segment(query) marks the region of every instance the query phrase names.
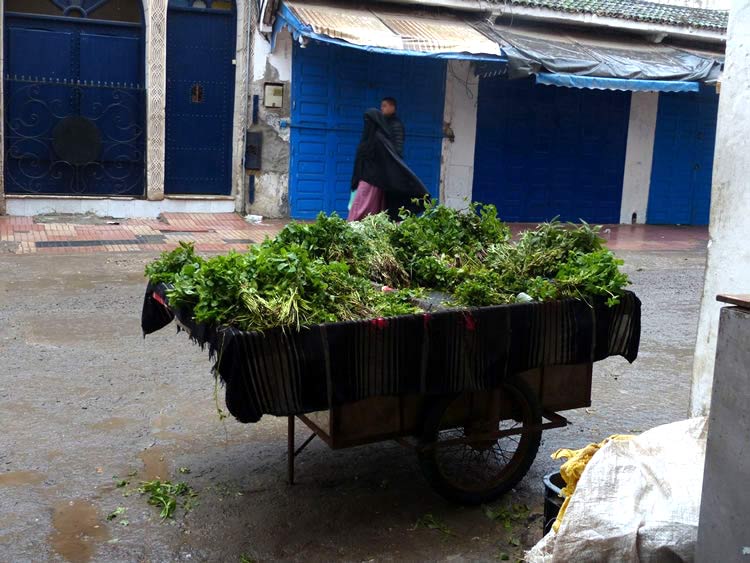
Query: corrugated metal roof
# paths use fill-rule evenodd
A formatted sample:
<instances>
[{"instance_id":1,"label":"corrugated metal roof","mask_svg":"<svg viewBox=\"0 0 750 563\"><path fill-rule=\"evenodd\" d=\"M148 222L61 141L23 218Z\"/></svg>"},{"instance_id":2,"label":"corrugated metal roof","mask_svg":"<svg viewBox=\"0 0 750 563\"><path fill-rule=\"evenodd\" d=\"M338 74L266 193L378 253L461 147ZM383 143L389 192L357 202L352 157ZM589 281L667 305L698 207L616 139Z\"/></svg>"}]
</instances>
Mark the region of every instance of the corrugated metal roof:
<instances>
[{"instance_id":1,"label":"corrugated metal roof","mask_svg":"<svg viewBox=\"0 0 750 563\"><path fill-rule=\"evenodd\" d=\"M515 5L549 9L569 13L579 13L637 21L698 28L719 31L726 31L728 21L728 11L687 7L662 4L641 0L488 0L493 3L511 7Z\"/></svg>"},{"instance_id":2,"label":"corrugated metal roof","mask_svg":"<svg viewBox=\"0 0 750 563\"><path fill-rule=\"evenodd\" d=\"M500 46L462 20L452 15L433 16L417 15L403 11L391 10L373 10L342 5L331 6L295 0L290 0L283 3L299 21L308 26L317 34L342 40L356 45L377 47L402 51L424 53L458 53L481 54L500 56Z\"/></svg>"},{"instance_id":3,"label":"corrugated metal roof","mask_svg":"<svg viewBox=\"0 0 750 563\"><path fill-rule=\"evenodd\" d=\"M388 48L399 49L402 45L401 37L388 28L375 14L369 11L349 7L339 6L334 7L317 4L309 4L295 1L285 3L298 19L312 28L315 33L357 44L374 44Z\"/></svg>"},{"instance_id":4,"label":"corrugated metal roof","mask_svg":"<svg viewBox=\"0 0 750 563\"><path fill-rule=\"evenodd\" d=\"M402 38L404 50L417 51L438 51L500 54L497 44L462 21L442 18L420 17L403 14L378 12L378 16L385 24Z\"/></svg>"}]
</instances>

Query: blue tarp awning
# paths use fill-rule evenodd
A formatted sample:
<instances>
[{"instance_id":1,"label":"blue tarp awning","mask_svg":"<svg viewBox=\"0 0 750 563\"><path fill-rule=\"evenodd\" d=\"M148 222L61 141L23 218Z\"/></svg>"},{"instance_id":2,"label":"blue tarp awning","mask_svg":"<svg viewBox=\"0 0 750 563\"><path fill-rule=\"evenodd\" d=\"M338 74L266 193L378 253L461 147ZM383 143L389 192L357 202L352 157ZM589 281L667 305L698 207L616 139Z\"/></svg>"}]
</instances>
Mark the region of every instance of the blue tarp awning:
<instances>
[{"instance_id":1,"label":"blue tarp awning","mask_svg":"<svg viewBox=\"0 0 750 563\"><path fill-rule=\"evenodd\" d=\"M651 80L610 78L583 76L569 74L537 73L536 78L537 84L565 87L608 90L663 92L699 92L699 82L663 80Z\"/></svg>"},{"instance_id":2,"label":"blue tarp awning","mask_svg":"<svg viewBox=\"0 0 750 563\"><path fill-rule=\"evenodd\" d=\"M394 10L358 8L342 5L335 6L310 3L298 0L288 0L280 4L273 27L272 49L277 35L283 29L288 29L295 39L303 38L371 52L448 59L455 59L504 62L499 45L467 23L453 16L445 15L438 17L419 15Z\"/></svg>"}]
</instances>

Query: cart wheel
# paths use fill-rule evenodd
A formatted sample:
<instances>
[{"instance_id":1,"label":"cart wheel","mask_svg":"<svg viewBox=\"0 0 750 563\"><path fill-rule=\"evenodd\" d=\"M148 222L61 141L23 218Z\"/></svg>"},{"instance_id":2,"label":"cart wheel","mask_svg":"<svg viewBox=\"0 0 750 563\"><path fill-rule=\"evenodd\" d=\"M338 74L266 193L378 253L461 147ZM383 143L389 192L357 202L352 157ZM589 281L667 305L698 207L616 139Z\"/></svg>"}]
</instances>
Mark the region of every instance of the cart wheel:
<instances>
[{"instance_id":1,"label":"cart wheel","mask_svg":"<svg viewBox=\"0 0 750 563\"><path fill-rule=\"evenodd\" d=\"M437 493L449 500L463 504L475 505L493 501L514 487L525 475L533 463L540 444L542 429L535 430L488 440L485 435L490 432L521 429L541 425L542 420L541 409L538 399L525 382L515 377L502 385L502 398L506 406L504 412L512 413L513 418L508 420L474 421L462 427L448 428L448 415L451 405L457 404L461 396L446 397L435 402L428 410L418 452L419 463L424 476ZM461 442L440 446L441 442L461 440Z\"/></svg>"}]
</instances>

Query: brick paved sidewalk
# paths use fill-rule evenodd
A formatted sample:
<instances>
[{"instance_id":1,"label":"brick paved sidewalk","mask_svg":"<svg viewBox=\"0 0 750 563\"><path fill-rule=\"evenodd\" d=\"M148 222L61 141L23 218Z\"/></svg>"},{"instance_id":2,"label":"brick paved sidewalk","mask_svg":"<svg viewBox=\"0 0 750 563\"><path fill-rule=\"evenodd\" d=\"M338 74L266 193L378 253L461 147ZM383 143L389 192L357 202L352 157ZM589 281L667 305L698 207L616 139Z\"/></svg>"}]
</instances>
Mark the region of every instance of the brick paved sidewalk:
<instances>
[{"instance_id":1,"label":"brick paved sidewalk","mask_svg":"<svg viewBox=\"0 0 750 563\"><path fill-rule=\"evenodd\" d=\"M20 254L40 253L49 254L144 251L157 252L174 248L179 241L193 241L199 252L225 252L231 249L242 250L250 244L261 242L267 236L274 236L287 222L283 220L266 220L259 224L249 224L240 216L232 213L204 214L164 213L159 219L134 219L107 221L85 216L54 217L50 216L44 218L0 216L0 249Z\"/></svg>"},{"instance_id":2,"label":"brick paved sidewalk","mask_svg":"<svg viewBox=\"0 0 750 563\"><path fill-rule=\"evenodd\" d=\"M158 219L130 219L113 222L88 216L30 217L0 216L0 250L20 254L55 254L140 251L157 252L174 248L179 241L193 241L198 252L225 252L231 249L241 250L279 232L287 222L286 220L265 220L259 224L248 224L241 216L231 213L203 214L165 213ZM699 250L705 248L708 238L707 227L654 226L642 225L614 225L603 228L603 233L611 250ZM535 226L517 224L512 226L514 232Z\"/></svg>"}]
</instances>

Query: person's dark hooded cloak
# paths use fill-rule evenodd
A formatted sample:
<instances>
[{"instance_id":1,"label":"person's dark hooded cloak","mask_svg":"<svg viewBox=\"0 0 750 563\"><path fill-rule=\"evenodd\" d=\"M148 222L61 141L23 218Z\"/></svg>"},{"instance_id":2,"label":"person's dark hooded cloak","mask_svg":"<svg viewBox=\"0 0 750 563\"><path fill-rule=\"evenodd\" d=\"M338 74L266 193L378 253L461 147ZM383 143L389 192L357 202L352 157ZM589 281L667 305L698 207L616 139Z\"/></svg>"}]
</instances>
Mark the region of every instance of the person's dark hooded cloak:
<instances>
[{"instance_id":1,"label":"person's dark hooded cloak","mask_svg":"<svg viewBox=\"0 0 750 563\"><path fill-rule=\"evenodd\" d=\"M400 157L390 137L390 130L383 114L378 110L373 108L366 111L364 115L364 131L357 149L351 185L352 190L356 189L360 181L364 181L383 190L385 194L386 207L391 218L397 220L400 207L416 212L419 207L411 201L416 198L421 199L430 194L422 182Z\"/></svg>"}]
</instances>

